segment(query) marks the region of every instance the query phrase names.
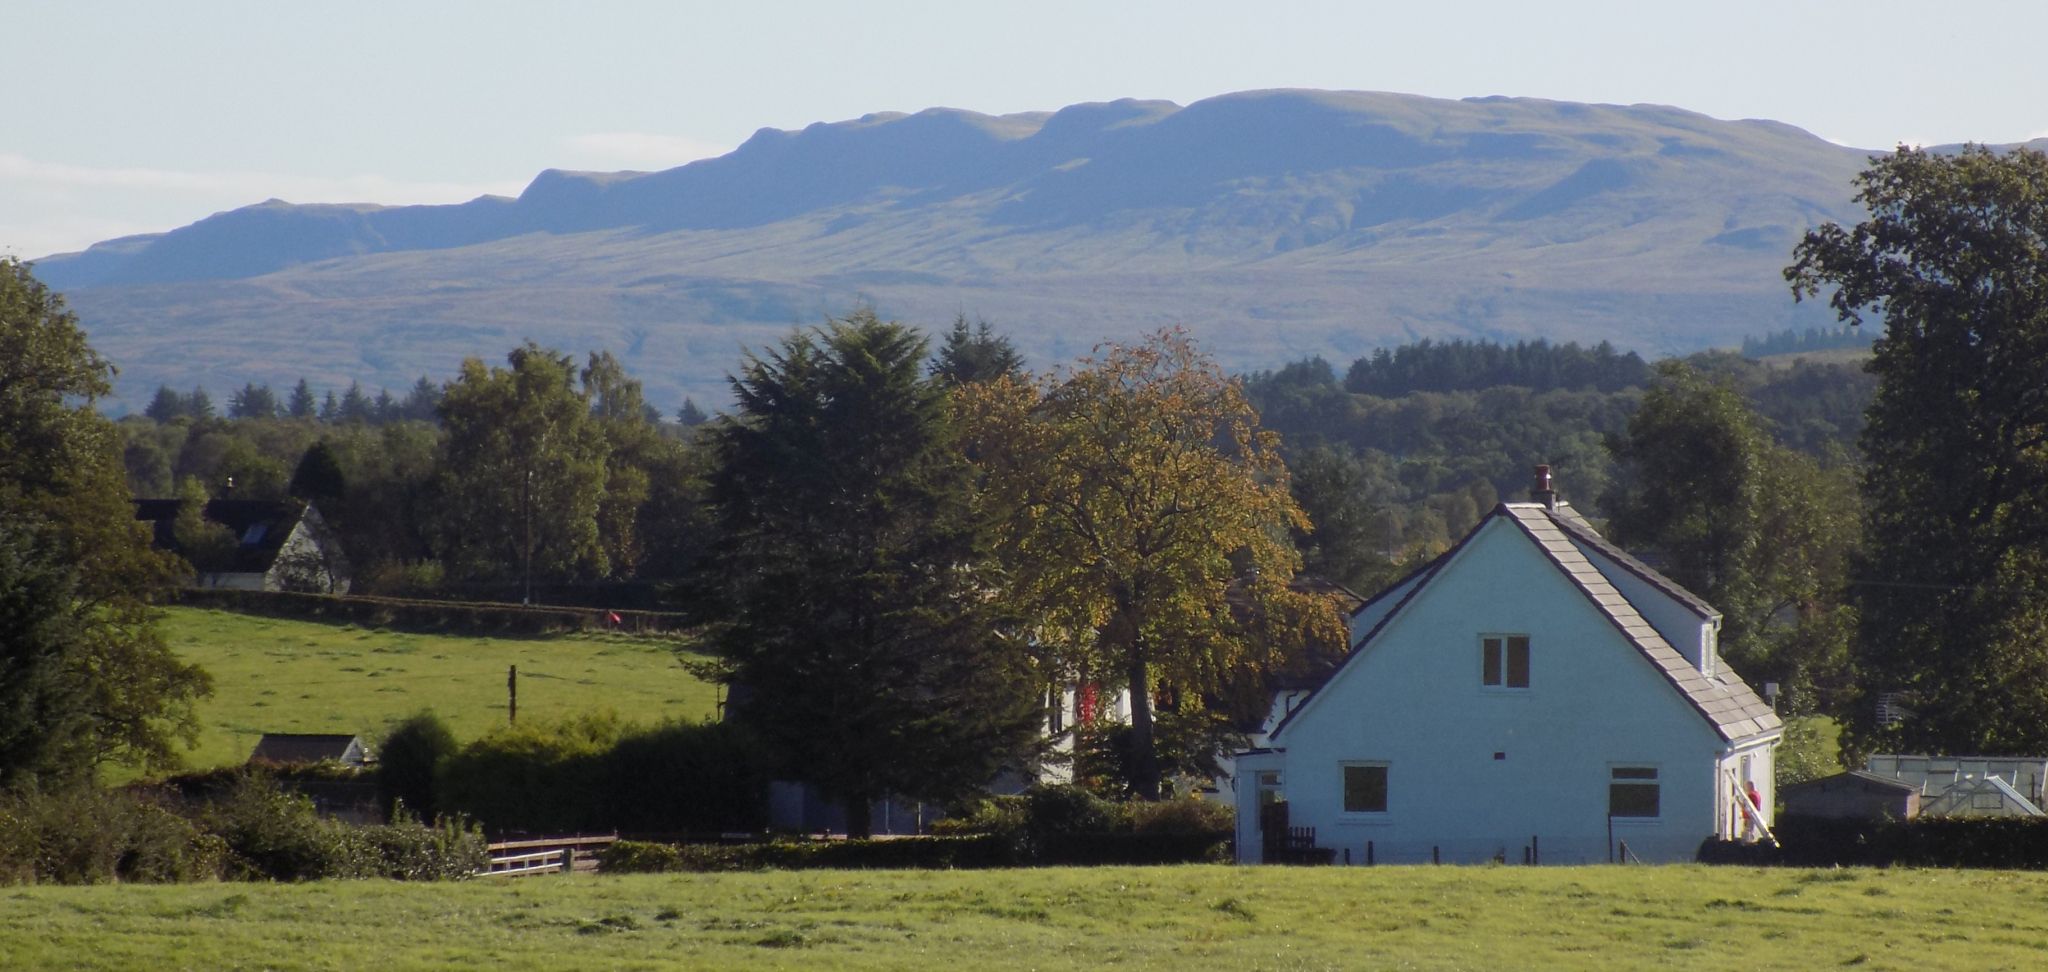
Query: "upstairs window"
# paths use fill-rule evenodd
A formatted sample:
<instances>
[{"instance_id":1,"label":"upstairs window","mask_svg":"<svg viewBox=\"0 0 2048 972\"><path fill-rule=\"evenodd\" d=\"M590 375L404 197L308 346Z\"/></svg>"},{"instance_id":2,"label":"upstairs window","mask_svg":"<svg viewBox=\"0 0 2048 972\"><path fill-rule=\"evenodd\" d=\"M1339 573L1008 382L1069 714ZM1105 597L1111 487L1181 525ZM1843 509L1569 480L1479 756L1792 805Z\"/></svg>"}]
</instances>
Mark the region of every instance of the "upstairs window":
<instances>
[{"instance_id":1,"label":"upstairs window","mask_svg":"<svg viewBox=\"0 0 2048 972\"><path fill-rule=\"evenodd\" d=\"M1658 771L1655 767L1629 766L1611 767L1609 816L1617 818L1655 818L1660 816L1660 787Z\"/></svg>"},{"instance_id":2,"label":"upstairs window","mask_svg":"<svg viewBox=\"0 0 2048 972\"><path fill-rule=\"evenodd\" d=\"M1489 687L1527 689L1530 684L1530 639L1525 635L1498 635L1482 637L1482 685Z\"/></svg>"}]
</instances>

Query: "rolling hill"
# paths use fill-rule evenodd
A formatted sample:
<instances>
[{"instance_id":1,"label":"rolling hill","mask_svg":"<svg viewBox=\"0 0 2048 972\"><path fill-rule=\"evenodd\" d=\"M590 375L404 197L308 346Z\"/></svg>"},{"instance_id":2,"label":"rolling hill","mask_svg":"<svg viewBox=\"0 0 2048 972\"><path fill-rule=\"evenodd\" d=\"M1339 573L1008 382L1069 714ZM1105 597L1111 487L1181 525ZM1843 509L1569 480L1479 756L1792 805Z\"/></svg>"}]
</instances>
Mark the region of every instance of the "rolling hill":
<instances>
[{"instance_id":1,"label":"rolling hill","mask_svg":"<svg viewBox=\"0 0 2048 972\"><path fill-rule=\"evenodd\" d=\"M98 347L122 366L121 391L132 403L160 383L225 390L246 381L382 384L399 390L423 373L446 377L466 354L495 359L525 337L574 351L602 348L619 352L667 408L687 393L715 402L742 350L856 305L936 328L962 312L991 319L1042 365L1071 359L1099 341L1181 323L1232 368L1263 368L1316 352L1340 360L1421 336L1607 341L1655 355L1734 343L1740 336L1827 323L1823 308L1793 305L1778 274L1802 230L1820 221L1856 219L1849 181L1868 155L1773 121L1722 121L1672 107L1593 105L1507 98L1453 101L1395 94L1285 90L1236 93L1183 106L1135 99L999 117L941 108L758 133L730 154L655 173L542 172L518 198L487 197L449 206L293 205L272 199L165 233L115 240L38 261L35 272L68 295Z\"/></svg>"}]
</instances>

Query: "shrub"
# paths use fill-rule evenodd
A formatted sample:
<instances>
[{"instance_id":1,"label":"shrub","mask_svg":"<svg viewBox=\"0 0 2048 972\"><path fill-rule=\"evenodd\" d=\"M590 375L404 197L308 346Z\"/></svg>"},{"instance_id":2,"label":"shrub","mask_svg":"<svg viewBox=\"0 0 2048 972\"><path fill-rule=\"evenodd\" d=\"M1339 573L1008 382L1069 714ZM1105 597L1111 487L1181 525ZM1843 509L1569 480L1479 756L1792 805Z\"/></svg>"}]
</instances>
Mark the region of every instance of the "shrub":
<instances>
[{"instance_id":1,"label":"shrub","mask_svg":"<svg viewBox=\"0 0 2048 972\"><path fill-rule=\"evenodd\" d=\"M223 842L173 812L123 792L81 787L56 793L27 793L0 800L0 883L33 882L69 883L136 882L168 882L218 879L226 852Z\"/></svg>"},{"instance_id":2,"label":"shrub","mask_svg":"<svg viewBox=\"0 0 2048 972\"><path fill-rule=\"evenodd\" d=\"M603 793L602 824L605 828L650 833L757 832L766 825L767 761L750 735L736 724L669 722L652 729L625 734L604 758L606 785Z\"/></svg>"},{"instance_id":3,"label":"shrub","mask_svg":"<svg viewBox=\"0 0 2048 972\"><path fill-rule=\"evenodd\" d=\"M440 813L434 782L441 762L458 749L456 739L445 723L430 711L423 711L399 723L385 738L378 748L377 778L380 800L388 820L400 820L401 808L425 821L435 820Z\"/></svg>"},{"instance_id":4,"label":"shrub","mask_svg":"<svg viewBox=\"0 0 2048 972\"><path fill-rule=\"evenodd\" d=\"M554 722L531 722L499 729L470 743L442 761L435 788L439 809L474 818L493 831L569 832L605 828L598 799L607 773L601 757L617 743L625 728L614 713L602 712Z\"/></svg>"},{"instance_id":5,"label":"shrub","mask_svg":"<svg viewBox=\"0 0 2048 972\"><path fill-rule=\"evenodd\" d=\"M682 870L680 853L674 845L626 840L618 840L599 851L599 870L609 873L661 873Z\"/></svg>"},{"instance_id":6,"label":"shrub","mask_svg":"<svg viewBox=\"0 0 2048 972\"><path fill-rule=\"evenodd\" d=\"M378 877L401 880L464 880L489 866L487 841L477 828L462 822L444 821L434 826L426 826L414 821L401 821L389 825L344 829L356 847L350 857L357 865L357 872L349 876Z\"/></svg>"},{"instance_id":7,"label":"shrub","mask_svg":"<svg viewBox=\"0 0 2048 972\"><path fill-rule=\"evenodd\" d=\"M1133 832L1140 834L1206 835L1228 835L1234 833L1235 823L1234 809L1227 804L1190 796L1155 802L1136 802L1127 806Z\"/></svg>"},{"instance_id":8,"label":"shrub","mask_svg":"<svg viewBox=\"0 0 2048 972\"><path fill-rule=\"evenodd\" d=\"M1025 795L1028 834L1034 841L1052 835L1111 832L1127 827L1129 819L1120 806L1075 785L1039 785L1027 790Z\"/></svg>"},{"instance_id":9,"label":"shrub","mask_svg":"<svg viewBox=\"0 0 2048 972\"><path fill-rule=\"evenodd\" d=\"M254 773L242 777L222 799L207 806L201 813L202 824L225 841L230 852L228 875L235 878L293 881L356 876L369 870L365 846L349 839L343 827L319 818L310 799L284 791L270 778Z\"/></svg>"}]
</instances>

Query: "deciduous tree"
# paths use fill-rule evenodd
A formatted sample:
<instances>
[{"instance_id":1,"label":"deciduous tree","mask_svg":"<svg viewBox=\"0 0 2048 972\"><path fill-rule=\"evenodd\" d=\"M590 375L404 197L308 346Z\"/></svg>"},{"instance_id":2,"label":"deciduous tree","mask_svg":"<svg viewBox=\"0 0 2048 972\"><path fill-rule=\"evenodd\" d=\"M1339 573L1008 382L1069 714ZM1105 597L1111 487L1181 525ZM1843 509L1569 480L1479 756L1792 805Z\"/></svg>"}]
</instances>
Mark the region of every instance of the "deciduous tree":
<instances>
[{"instance_id":1,"label":"deciduous tree","mask_svg":"<svg viewBox=\"0 0 2048 972\"><path fill-rule=\"evenodd\" d=\"M480 360L469 358L439 403L444 432L440 464L444 548L455 562L472 573L489 573L512 564L530 600L534 574L565 576L579 572L602 575L607 566L596 520L603 496L608 444L592 423L588 399L575 387L576 369L570 356L528 342L508 355L509 368L487 368Z\"/></svg>"},{"instance_id":2,"label":"deciduous tree","mask_svg":"<svg viewBox=\"0 0 2048 972\"><path fill-rule=\"evenodd\" d=\"M1800 298L1831 290L1830 304L1847 322L1878 314L1886 327L1869 367L1880 379L1862 439L1867 554L1855 588L1862 618L1857 660L1865 690L1873 697L1892 694L1912 715L1887 725L1874 705L1858 706L1845 734L1850 748L1959 753L2038 752L2048 747L2048 278L2048 154L1969 147L1953 155L1908 149L1875 160L1856 181L1869 218L1852 228L1826 224L1807 233L1785 275Z\"/></svg>"},{"instance_id":3,"label":"deciduous tree","mask_svg":"<svg viewBox=\"0 0 2048 972\"><path fill-rule=\"evenodd\" d=\"M1129 688L1132 700L1132 784L1147 799L1159 796L1160 774L1154 735L1154 694L1174 696L1183 707L1198 707L1201 695L1230 689L1237 680L1277 669L1310 638L1340 638L1341 626L1330 603L1288 587L1301 562L1287 534L1310 525L1291 497L1275 434L1263 431L1237 380L1229 379L1180 332L1167 330L1134 347L1107 346L1073 372L1038 383L1006 378L962 388L957 394L971 431L968 446L985 473L985 501L998 519L998 545L1012 599L1068 675ZM1293 619L1287 631L1245 619Z\"/></svg>"},{"instance_id":4,"label":"deciduous tree","mask_svg":"<svg viewBox=\"0 0 2048 972\"><path fill-rule=\"evenodd\" d=\"M12 621L0 622L0 696L7 696L17 676L57 688L63 713L32 705L40 715L7 729L9 753L39 754L0 768L0 784L85 777L102 762L158 767L175 764L174 740L196 732L191 703L210 689L205 673L176 659L158 637L148 600L179 577L177 560L149 549L147 532L135 519L115 428L92 408L93 399L108 392L111 366L90 348L72 313L18 261L0 257L0 519L5 525Z\"/></svg>"}]
</instances>

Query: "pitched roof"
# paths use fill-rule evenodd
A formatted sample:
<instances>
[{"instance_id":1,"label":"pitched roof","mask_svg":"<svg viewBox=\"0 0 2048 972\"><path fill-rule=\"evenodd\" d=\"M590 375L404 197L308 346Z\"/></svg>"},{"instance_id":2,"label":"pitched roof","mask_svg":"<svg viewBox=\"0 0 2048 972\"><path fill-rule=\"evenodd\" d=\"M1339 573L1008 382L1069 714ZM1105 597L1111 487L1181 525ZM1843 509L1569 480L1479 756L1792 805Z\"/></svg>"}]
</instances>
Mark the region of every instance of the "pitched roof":
<instances>
[{"instance_id":1,"label":"pitched roof","mask_svg":"<svg viewBox=\"0 0 2048 972\"><path fill-rule=\"evenodd\" d=\"M356 734L340 734L265 733L250 756L251 761L260 760L283 764L320 762L326 760L346 761L352 746L361 752L361 742Z\"/></svg>"},{"instance_id":2,"label":"pitched roof","mask_svg":"<svg viewBox=\"0 0 2048 972\"><path fill-rule=\"evenodd\" d=\"M282 546L304 513L305 507L293 501L212 499L205 504L201 514L206 521L225 527L236 536L237 546L232 562L218 566L229 571L259 573L269 570ZM155 545L166 550L176 550L173 526L184 500L172 499L140 499L135 501L136 519L152 523Z\"/></svg>"},{"instance_id":3,"label":"pitched roof","mask_svg":"<svg viewBox=\"0 0 2048 972\"><path fill-rule=\"evenodd\" d=\"M1490 521L1499 518L1514 523L1645 659L1649 661L1727 742L1736 742L1777 732L1783 728L1778 716L1733 672L1709 677L1672 646L1608 580L1577 545L1582 543L1708 619L1721 617L1710 606L1669 579L1609 543L1565 503L1554 509L1539 503L1501 504L1446 552L1366 602L1352 617L1375 615L1373 626L1356 641L1351 658L1380 633ZM1306 710L1311 697L1288 714L1270 735L1277 738L1299 713ZM1390 608L1383 603L1390 598L1398 599Z\"/></svg>"},{"instance_id":4,"label":"pitched roof","mask_svg":"<svg viewBox=\"0 0 2048 972\"><path fill-rule=\"evenodd\" d=\"M1837 783L1856 780L1882 787L1907 792L1918 793L1921 788L1917 785L1898 778L1861 770L1849 770L1827 776L1779 786L1779 796L1783 796L1808 789L1828 788Z\"/></svg>"},{"instance_id":5,"label":"pitched roof","mask_svg":"<svg viewBox=\"0 0 2048 972\"><path fill-rule=\"evenodd\" d=\"M1503 504L1495 513L1513 520L1563 573L1655 668L1700 712L1724 739L1733 742L1781 730L1781 720L1742 680L1731 673L1707 676L1667 641L1588 559L1574 540L1598 535L1574 513L1555 510L1538 503ZM1677 596L1684 589L1637 561L1631 570L1662 591ZM1696 597L1686 592L1682 600L1718 617ZM1601 539L1603 557L1619 550Z\"/></svg>"},{"instance_id":6,"label":"pitched roof","mask_svg":"<svg viewBox=\"0 0 2048 972\"><path fill-rule=\"evenodd\" d=\"M1594 548L1603 556L1685 606L1704 619L1719 619L1722 615L1710 605L1645 562L1616 546L1598 533L1570 504L1561 502L1552 514L1553 521L1576 540Z\"/></svg>"}]
</instances>

